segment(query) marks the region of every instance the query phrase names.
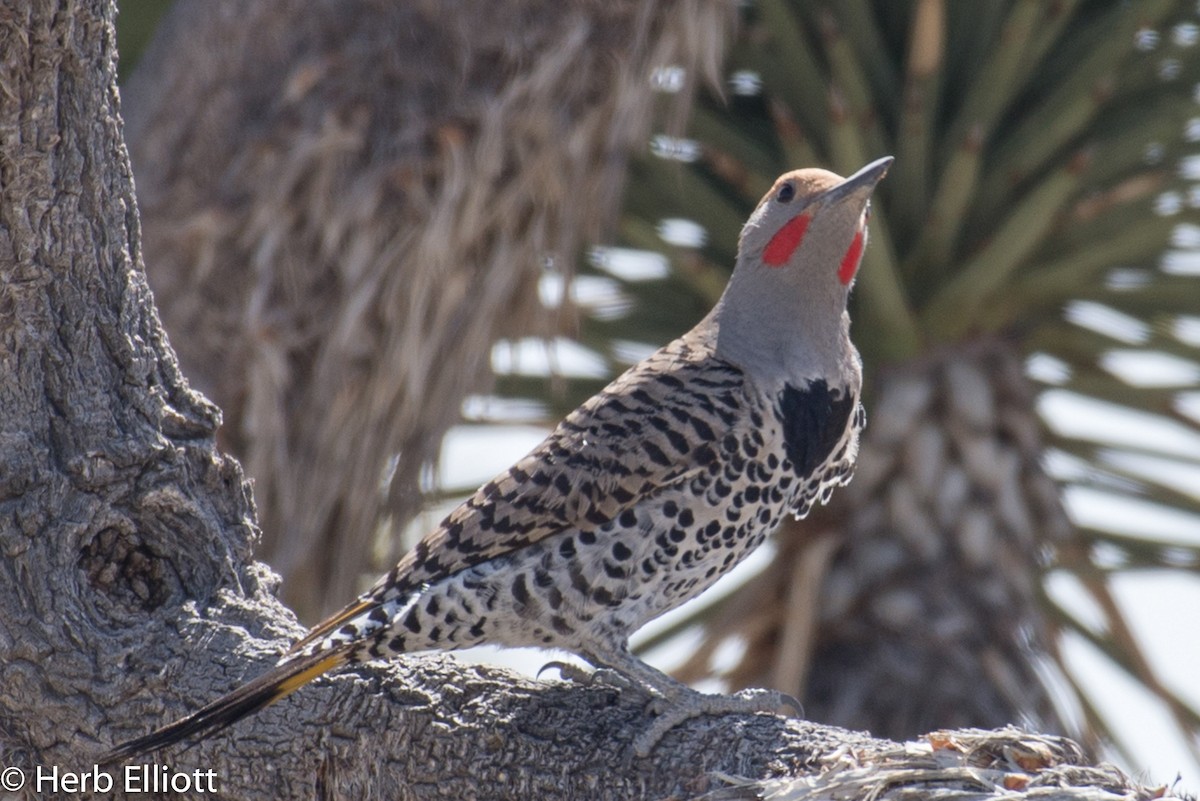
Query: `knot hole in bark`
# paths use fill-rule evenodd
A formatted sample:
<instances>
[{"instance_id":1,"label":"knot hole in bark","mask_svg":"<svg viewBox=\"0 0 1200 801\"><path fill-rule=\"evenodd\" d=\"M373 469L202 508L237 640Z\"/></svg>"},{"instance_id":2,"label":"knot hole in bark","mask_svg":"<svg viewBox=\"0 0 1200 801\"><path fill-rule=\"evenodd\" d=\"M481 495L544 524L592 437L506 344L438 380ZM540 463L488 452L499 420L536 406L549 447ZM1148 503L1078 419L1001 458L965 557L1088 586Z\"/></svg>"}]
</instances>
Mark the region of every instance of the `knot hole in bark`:
<instances>
[{"instance_id":1,"label":"knot hole in bark","mask_svg":"<svg viewBox=\"0 0 1200 801\"><path fill-rule=\"evenodd\" d=\"M168 561L152 551L135 532L125 531L109 525L97 533L80 549L79 566L85 573L92 588L121 604L140 607L148 611L163 605L173 592L180 589L179 577Z\"/></svg>"}]
</instances>

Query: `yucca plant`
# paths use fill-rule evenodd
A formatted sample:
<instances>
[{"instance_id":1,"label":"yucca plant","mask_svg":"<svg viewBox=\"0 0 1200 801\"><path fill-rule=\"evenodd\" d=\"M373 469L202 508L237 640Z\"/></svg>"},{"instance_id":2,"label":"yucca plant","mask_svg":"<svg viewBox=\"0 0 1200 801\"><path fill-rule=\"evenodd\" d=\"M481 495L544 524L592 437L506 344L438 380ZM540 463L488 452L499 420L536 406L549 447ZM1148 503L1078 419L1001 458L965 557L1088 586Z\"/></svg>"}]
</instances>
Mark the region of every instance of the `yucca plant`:
<instances>
[{"instance_id":1,"label":"yucca plant","mask_svg":"<svg viewBox=\"0 0 1200 801\"><path fill-rule=\"evenodd\" d=\"M1177 570L1200 563L1197 539L1173 541L1145 514L1128 523L1090 512L1098 495L1200 516L1200 491L1179 476L1200 466L1200 456L1158 437L1105 438L1064 425L1094 408L1145 413L1197 440L1196 359L1200 287L1180 253L1198 216L1186 166L1200 65L1194 2L1166 0L829 1L754 0L741 8L744 23L728 57L728 85L700 99L687 138L660 137L635 171L620 234L627 245L666 252L673 270L667 279L623 284L639 304L619 321L588 321L583 338L619 365L630 341L663 342L697 320L722 288L743 219L779 172L815 164L846 174L884 153L897 156L874 209L871 240L853 299L854 335L867 365L868 429L856 479L829 508L779 533L776 557L759 578L658 636L659 641L700 624L704 639L680 673L687 680L718 677L731 686L772 685L800 696L810 718L906 738L941 726L1025 724L1122 745L1064 653L1087 647L1104 655L1160 699L1194 748L1200 733L1197 712L1163 682L1140 648L1113 589L1113 576L1135 569ZM669 217L689 220L704 239L682 240ZM565 408L596 386L583 381L560 400ZM1155 379L1130 369L1164 363L1171 369ZM1079 703L1055 702L1050 676ZM1076 493L1072 521L1064 511L1063 492ZM509 379L510 392L534 388Z\"/></svg>"}]
</instances>

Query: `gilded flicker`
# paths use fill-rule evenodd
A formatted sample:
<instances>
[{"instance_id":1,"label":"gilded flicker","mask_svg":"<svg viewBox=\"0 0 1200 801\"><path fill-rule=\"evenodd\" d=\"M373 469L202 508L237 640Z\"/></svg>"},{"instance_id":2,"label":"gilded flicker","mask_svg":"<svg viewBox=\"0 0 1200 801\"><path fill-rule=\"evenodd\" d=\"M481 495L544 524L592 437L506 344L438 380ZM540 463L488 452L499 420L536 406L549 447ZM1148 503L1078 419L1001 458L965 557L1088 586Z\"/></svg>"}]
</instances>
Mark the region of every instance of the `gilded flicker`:
<instances>
[{"instance_id":1,"label":"gilded flicker","mask_svg":"<svg viewBox=\"0 0 1200 801\"><path fill-rule=\"evenodd\" d=\"M541 444L459 506L356 602L316 627L286 653L276 667L193 714L111 751L104 761L130 758L196 735L209 735L295 691L335 666L430 650L450 650L484 644L557 648L573 652L626 687L649 695L659 716L633 743L642 756L673 726L696 715L776 710L789 699L773 691L753 690L730 696L701 694L640 661L628 649L628 636L645 623L701 593L751 553L789 514L801 517L852 476L862 425L860 358L850 340L847 301L866 243L870 196L893 159L879 159L846 179L821 169L796 170L780 177L754 210L740 236L736 268L718 304L696 327L633 367L565 418Z\"/></svg>"}]
</instances>

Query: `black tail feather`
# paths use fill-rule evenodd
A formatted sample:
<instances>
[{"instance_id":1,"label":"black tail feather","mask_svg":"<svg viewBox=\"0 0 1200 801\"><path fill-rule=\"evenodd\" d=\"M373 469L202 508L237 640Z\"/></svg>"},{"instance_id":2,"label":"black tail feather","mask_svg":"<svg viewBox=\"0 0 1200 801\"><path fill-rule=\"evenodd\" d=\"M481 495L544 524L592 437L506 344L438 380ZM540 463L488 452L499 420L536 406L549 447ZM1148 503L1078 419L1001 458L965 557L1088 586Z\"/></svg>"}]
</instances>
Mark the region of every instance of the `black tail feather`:
<instances>
[{"instance_id":1,"label":"black tail feather","mask_svg":"<svg viewBox=\"0 0 1200 801\"><path fill-rule=\"evenodd\" d=\"M191 737L205 738L249 715L285 697L318 676L347 661L346 652L339 650L329 650L299 656L273 668L262 675L191 714L142 737L123 743L100 757L100 764L108 764L126 760L153 752Z\"/></svg>"}]
</instances>

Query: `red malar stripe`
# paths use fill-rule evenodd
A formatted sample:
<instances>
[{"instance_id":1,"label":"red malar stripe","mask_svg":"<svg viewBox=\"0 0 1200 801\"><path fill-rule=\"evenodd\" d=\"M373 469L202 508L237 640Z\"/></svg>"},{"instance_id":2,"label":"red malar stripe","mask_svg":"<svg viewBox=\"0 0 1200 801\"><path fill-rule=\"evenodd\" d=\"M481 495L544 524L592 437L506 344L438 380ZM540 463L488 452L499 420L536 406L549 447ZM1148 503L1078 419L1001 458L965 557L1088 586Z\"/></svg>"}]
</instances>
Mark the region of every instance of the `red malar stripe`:
<instances>
[{"instance_id":1,"label":"red malar stripe","mask_svg":"<svg viewBox=\"0 0 1200 801\"><path fill-rule=\"evenodd\" d=\"M843 285L848 285L855 275L861 259L863 248L863 235L860 230L855 236L841 263L837 276Z\"/></svg>"},{"instance_id":2,"label":"red malar stripe","mask_svg":"<svg viewBox=\"0 0 1200 801\"><path fill-rule=\"evenodd\" d=\"M803 238L810 219L809 215L798 215L787 222L770 240L763 252L763 261L769 266L778 267L787 262L801 242Z\"/></svg>"}]
</instances>

